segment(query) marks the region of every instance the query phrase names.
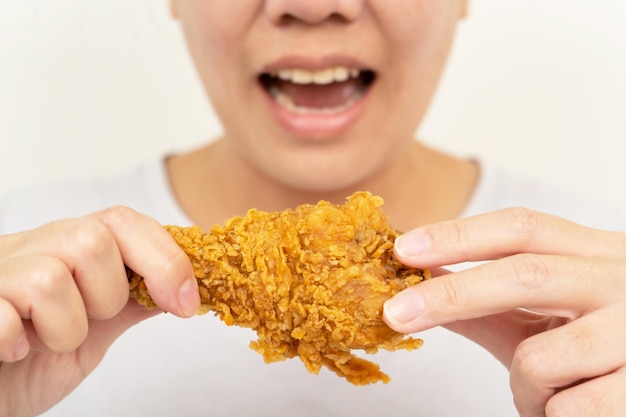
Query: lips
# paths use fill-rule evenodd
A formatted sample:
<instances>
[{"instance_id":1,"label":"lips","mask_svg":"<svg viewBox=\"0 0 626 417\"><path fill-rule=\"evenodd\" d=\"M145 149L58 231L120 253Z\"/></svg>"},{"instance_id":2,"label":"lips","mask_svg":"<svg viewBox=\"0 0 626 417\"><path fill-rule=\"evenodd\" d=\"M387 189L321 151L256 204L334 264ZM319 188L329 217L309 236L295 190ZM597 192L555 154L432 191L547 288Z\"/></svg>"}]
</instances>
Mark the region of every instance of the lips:
<instances>
[{"instance_id":1,"label":"lips","mask_svg":"<svg viewBox=\"0 0 626 417\"><path fill-rule=\"evenodd\" d=\"M356 120L363 109L363 103L376 78L374 71L357 67L341 65L335 65L312 69L296 66L284 66L261 73L258 78L259 82L270 101L271 107L283 126L300 136L323 137L331 137L348 128Z\"/></svg>"}]
</instances>

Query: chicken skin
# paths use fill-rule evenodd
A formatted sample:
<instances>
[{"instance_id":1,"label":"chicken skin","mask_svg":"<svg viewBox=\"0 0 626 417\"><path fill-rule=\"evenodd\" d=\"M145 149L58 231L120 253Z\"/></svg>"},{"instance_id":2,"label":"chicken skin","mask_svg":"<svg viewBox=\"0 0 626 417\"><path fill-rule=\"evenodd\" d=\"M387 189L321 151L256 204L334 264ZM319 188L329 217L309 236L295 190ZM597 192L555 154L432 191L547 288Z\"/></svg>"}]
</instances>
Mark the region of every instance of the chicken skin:
<instances>
[{"instance_id":1,"label":"chicken skin","mask_svg":"<svg viewBox=\"0 0 626 417\"><path fill-rule=\"evenodd\" d=\"M382 320L383 303L398 292L429 277L429 271L406 267L395 260L392 248L397 232L392 229L382 208L383 200L366 192L360 192L348 197L344 205L335 205L325 201L280 212L262 212L251 208L245 216L229 219L224 226L215 225L208 234L195 227L166 226L170 233L191 259L199 287L203 312L212 311L227 324L252 328L259 338L249 346L262 355L267 363L299 357L309 372L317 374L324 366L355 385L364 385L381 381L387 383L390 379L377 365L354 355L352 349L374 354L377 350L417 349L423 344L422 340L407 337L390 329ZM147 308L156 308L141 277L129 271L130 295Z\"/></svg>"}]
</instances>

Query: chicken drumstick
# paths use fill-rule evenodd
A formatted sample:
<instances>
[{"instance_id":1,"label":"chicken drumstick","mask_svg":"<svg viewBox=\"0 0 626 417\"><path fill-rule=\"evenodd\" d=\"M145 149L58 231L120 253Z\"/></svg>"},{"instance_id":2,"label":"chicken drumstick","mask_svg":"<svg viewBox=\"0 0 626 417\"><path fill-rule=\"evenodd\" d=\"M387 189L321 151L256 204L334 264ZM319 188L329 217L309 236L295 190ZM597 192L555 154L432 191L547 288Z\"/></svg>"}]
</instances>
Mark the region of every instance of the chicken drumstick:
<instances>
[{"instance_id":1,"label":"chicken drumstick","mask_svg":"<svg viewBox=\"0 0 626 417\"><path fill-rule=\"evenodd\" d=\"M251 348L263 355L266 362L274 362L298 356L310 372L317 374L323 365L357 386L381 381L387 383L389 378L377 365L354 355L351 351L356 348L372 354L378 350L415 349L423 345L421 340L407 337L392 330L382 321L382 307L384 302L398 292L429 277L429 271L406 267L395 259L392 249L397 232L391 228L382 209L383 200L366 192L360 192L348 197L344 205L335 205L325 201L280 212L263 212L252 209L243 217L234 217L221 226L215 226L206 234L196 227L166 226L168 230L191 259L199 287L203 312L212 311L227 324L252 328L257 334L258 340L251 342ZM147 308L156 308L141 277L129 270L130 295Z\"/></svg>"}]
</instances>

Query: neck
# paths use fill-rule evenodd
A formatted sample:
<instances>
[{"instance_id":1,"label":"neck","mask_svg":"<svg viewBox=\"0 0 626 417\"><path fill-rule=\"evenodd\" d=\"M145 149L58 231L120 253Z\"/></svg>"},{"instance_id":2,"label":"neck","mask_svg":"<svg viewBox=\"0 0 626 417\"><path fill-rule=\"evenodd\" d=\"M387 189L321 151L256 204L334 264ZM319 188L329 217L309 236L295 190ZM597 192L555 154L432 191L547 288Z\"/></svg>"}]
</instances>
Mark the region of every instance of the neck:
<instances>
[{"instance_id":1,"label":"neck","mask_svg":"<svg viewBox=\"0 0 626 417\"><path fill-rule=\"evenodd\" d=\"M346 197L356 191L369 191L385 200L384 210L390 217L392 225L399 230L409 230L422 224L457 217L463 209L472 192L477 175L477 169L472 163L446 156L417 142L411 144L409 149L392 165L357 184L353 184L349 188L318 192L294 189L261 174L233 155L225 141L218 141L194 152L170 158L168 162L168 170L174 192L180 204L194 222L206 230L211 226L235 215L242 215L252 207L265 211L277 211L303 204L326 200L339 204L343 203Z\"/></svg>"}]
</instances>

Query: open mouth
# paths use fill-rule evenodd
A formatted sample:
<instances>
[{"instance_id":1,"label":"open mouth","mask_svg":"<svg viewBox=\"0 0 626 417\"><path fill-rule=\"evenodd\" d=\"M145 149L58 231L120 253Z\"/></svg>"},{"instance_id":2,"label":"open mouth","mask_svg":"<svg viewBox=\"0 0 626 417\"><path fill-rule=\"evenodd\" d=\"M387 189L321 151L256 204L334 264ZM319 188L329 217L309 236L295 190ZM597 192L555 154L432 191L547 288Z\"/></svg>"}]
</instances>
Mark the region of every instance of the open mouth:
<instances>
[{"instance_id":1,"label":"open mouth","mask_svg":"<svg viewBox=\"0 0 626 417\"><path fill-rule=\"evenodd\" d=\"M290 69L284 69L274 72L262 73L259 77L260 84L279 105L291 112L298 114L333 114L338 113L348 108L362 98L376 80L376 74L370 70L340 66L314 71L296 68Z\"/></svg>"}]
</instances>

